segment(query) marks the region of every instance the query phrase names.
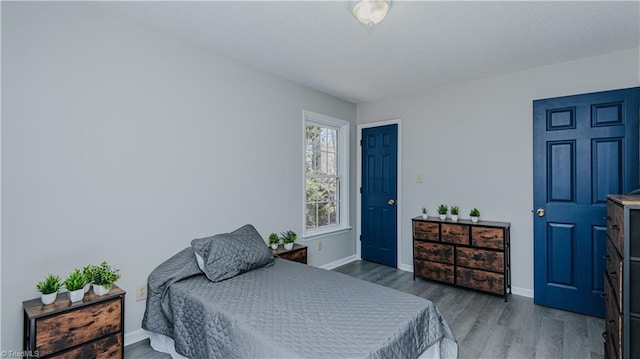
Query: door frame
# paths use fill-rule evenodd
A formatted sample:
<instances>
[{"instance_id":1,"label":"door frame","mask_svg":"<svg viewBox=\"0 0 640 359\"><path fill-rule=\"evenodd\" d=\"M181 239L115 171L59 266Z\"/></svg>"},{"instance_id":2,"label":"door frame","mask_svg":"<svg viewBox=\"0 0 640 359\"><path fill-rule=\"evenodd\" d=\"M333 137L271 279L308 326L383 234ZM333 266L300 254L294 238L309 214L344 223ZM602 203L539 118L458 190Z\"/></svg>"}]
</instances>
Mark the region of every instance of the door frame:
<instances>
[{"instance_id":1,"label":"door frame","mask_svg":"<svg viewBox=\"0 0 640 359\"><path fill-rule=\"evenodd\" d=\"M397 168L396 181L397 185L396 204L397 209L396 213L397 229L396 236L397 268L404 270L408 268L413 268L402 264L401 260L401 234L402 230L401 213L402 198L401 193L401 172L401 158L402 138L401 123L401 119L393 119L384 121L361 124L357 124L357 165L356 182L357 186L356 191L356 258L361 260L361 240L360 242L362 218L361 217L361 205L362 203L360 189L362 186L362 148L361 144L362 136L362 130L368 128L379 127L389 125L397 125Z\"/></svg>"}]
</instances>

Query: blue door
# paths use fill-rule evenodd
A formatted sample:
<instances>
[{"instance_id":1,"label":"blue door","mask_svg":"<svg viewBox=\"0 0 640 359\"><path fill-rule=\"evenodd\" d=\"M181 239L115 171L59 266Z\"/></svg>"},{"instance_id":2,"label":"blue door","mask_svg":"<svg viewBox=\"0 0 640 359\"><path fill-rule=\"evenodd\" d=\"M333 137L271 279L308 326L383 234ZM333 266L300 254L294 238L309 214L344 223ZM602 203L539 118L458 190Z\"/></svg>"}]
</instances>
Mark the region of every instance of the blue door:
<instances>
[{"instance_id":1,"label":"blue door","mask_svg":"<svg viewBox=\"0 0 640 359\"><path fill-rule=\"evenodd\" d=\"M534 303L604 318L604 302L601 296L603 292L607 230L605 217L607 194L622 194L638 188L638 122L640 98L640 88L618 90L533 101L534 219Z\"/></svg>"},{"instance_id":2,"label":"blue door","mask_svg":"<svg viewBox=\"0 0 640 359\"><path fill-rule=\"evenodd\" d=\"M362 147L361 222L361 255L362 259L394 267L397 267L397 209L396 205L397 197L397 125L391 125L362 129Z\"/></svg>"}]
</instances>

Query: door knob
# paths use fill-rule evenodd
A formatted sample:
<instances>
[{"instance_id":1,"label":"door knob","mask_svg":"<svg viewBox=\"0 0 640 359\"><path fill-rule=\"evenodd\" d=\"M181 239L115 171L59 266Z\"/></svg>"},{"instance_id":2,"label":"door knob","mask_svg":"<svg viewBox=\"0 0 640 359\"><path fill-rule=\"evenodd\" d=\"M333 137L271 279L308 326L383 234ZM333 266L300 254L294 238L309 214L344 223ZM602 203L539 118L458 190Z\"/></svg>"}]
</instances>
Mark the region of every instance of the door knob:
<instances>
[{"instance_id":1,"label":"door knob","mask_svg":"<svg viewBox=\"0 0 640 359\"><path fill-rule=\"evenodd\" d=\"M392 206L395 204L395 200L393 199L389 199L387 203Z\"/></svg>"},{"instance_id":2,"label":"door knob","mask_svg":"<svg viewBox=\"0 0 640 359\"><path fill-rule=\"evenodd\" d=\"M536 212L539 217L543 217L545 214L545 210L541 208L540 208L536 210Z\"/></svg>"}]
</instances>

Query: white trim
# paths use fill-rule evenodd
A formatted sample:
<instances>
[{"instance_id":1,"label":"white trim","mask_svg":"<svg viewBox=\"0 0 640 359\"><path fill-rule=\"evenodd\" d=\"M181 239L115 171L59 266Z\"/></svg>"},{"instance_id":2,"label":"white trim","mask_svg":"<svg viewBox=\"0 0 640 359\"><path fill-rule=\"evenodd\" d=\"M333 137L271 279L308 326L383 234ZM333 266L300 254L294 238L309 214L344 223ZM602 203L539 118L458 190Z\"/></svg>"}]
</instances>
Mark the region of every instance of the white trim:
<instances>
[{"instance_id":1,"label":"white trim","mask_svg":"<svg viewBox=\"0 0 640 359\"><path fill-rule=\"evenodd\" d=\"M401 214L402 202L401 200L402 196L402 168L401 164L402 154L402 134L401 119L395 119L357 125L357 144L358 148L357 155L357 189L362 185L362 149L361 145L362 135L362 129L366 128L377 127L395 124L397 125L397 196L396 200L397 214L397 240L396 244L397 248L397 261L398 269L401 265L402 251L401 241L402 235L402 212ZM356 257L361 258L361 244L360 240L361 230L361 194L359 190L356 193L356 252Z\"/></svg>"},{"instance_id":2,"label":"white trim","mask_svg":"<svg viewBox=\"0 0 640 359\"><path fill-rule=\"evenodd\" d=\"M534 298L534 293L532 289L517 287L512 286L511 289L511 293L514 295L516 295L530 298Z\"/></svg>"},{"instance_id":3,"label":"white trim","mask_svg":"<svg viewBox=\"0 0 640 359\"><path fill-rule=\"evenodd\" d=\"M411 273L413 273L413 266L402 263L401 262L398 266L398 269Z\"/></svg>"},{"instance_id":4,"label":"white trim","mask_svg":"<svg viewBox=\"0 0 640 359\"><path fill-rule=\"evenodd\" d=\"M343 233L350 231L353 227L335 226L325 228L324 226L321 230L306 233L306 235L302 237L304 241L314 240L328 236L335 235Z\"/></svg>"},{"instance_id":5,"label":"white trim","mask_svg":"<svg viewBox=\"0 0 640 359\"><path fill-rule=\"evenodd\" d=\"M138 329L136 330L131 332L125 333L124 338L124 346L126 346L145 340L149 338L149 334L146 330L142 329Z\"/></svg>"},{"instance_id":6,"label":"white trim","mask_svg":"<svg viewBox=\"0 0 640 359\"><path fill-rule=\"evenodd\" d=\"M306 110L302 110L302 150L301 154L302 164L302 209L301 213L302 221L302 238L309 238L326 235L331 232L346 230L351 228L349 212L350 184L349 174L350 170L350 123L346 121ZM315 122L336 128L338 131L338 149L339 173L342 185L340 187L340 206L339 210L340 218L340 222L338 226L333 226L329 229L322 228L315 230L311 230L307 231L306 226L306 164L306 125L307 121Z\"/></svg>"},{"instance_id":7,"label":"white trim","mask_svg":"<svg viewBox=\"0 0 640 359\"><path fill-rule=\"evenodd\" d=\"M331 270L338 267L355 261L360 259L359 257L355 255L351 255L351 256L343 258L333 262L328 263L318 267L322 269Z\"/></svg>"}]
</instances>

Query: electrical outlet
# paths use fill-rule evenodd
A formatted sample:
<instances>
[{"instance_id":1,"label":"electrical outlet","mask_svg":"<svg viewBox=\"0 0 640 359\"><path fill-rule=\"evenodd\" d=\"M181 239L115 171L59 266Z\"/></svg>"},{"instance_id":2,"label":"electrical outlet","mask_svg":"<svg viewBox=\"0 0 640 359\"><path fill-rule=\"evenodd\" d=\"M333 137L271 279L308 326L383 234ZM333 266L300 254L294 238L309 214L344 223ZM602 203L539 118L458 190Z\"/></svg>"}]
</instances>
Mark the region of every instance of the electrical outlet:
<instances>
[{"instance_id":1,"label":"electrical outlet","mask_svg":"<svg viewBox=\"0 0 640 359\"><path fill-rule=\"evenodd\" d=\"M141 285L138 285L136 288L136 301L141 301L146 299L147 297L147 285L145 284Z\"/></svg>"},{"instance_id":2,"label":"electrical outlet","mask_svg":"<svg viewBox=\"0 0 640 359\"><path fill-rule=\"evenodd\" d=\"M322 240L319 240L317 243L317 247L319 251L322 250L322 244L323 246Z\"/></svg>"}]
</instances>

